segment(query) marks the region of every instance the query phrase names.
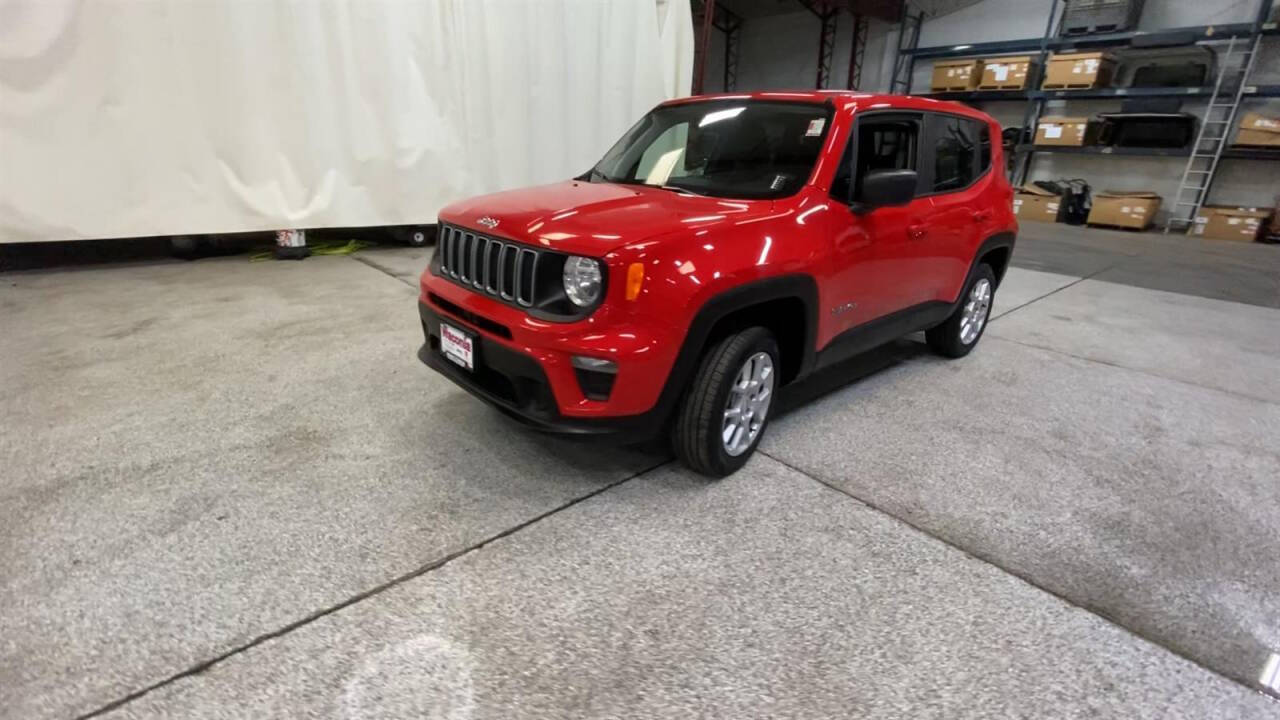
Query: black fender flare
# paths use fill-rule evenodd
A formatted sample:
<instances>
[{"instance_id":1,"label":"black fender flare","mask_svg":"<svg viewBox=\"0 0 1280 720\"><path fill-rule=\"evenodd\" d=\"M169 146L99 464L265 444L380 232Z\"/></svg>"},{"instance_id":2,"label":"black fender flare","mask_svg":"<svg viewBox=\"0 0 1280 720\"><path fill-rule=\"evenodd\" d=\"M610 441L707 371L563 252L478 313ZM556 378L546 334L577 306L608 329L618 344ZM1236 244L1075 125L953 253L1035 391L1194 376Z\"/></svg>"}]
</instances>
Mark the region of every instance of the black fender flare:
<instances>
[{"instance_id":1,"label":"black fender flare","mask_svg":"<svg viewBox=\"0 0 1280 720\"><path fill-rule=\"evenodd\" d=\"M717 324L733 313L759 304L782 299L798 299L804 306L806 315L801 363L794 377L802 377L812 369L816 361L816 344L818 317L818 286L814 277L807 274L789 274L764 279L733 287L705 301L698 310L690 324L654 410L663 422L667 419L696 371L699 362Z\"/></svg>"},{"instance_id":2,"label":"black fender flare","mask_svg":"<svg viewBox=\"0 0 1280 720\"><path fill-rule=\"evenodd\" d=\"M1009 250L1011 263L1012 255L1016 242L1016 233L1008 231L992 234L984 240L980 244L974 255L960 291L961 295L975 273L981 259L993 250L1004 248ZM1003 272L997 278L997 289L1003 280ZM959 303L959 295L955 302Z\"/></svg>"}]
</instances>

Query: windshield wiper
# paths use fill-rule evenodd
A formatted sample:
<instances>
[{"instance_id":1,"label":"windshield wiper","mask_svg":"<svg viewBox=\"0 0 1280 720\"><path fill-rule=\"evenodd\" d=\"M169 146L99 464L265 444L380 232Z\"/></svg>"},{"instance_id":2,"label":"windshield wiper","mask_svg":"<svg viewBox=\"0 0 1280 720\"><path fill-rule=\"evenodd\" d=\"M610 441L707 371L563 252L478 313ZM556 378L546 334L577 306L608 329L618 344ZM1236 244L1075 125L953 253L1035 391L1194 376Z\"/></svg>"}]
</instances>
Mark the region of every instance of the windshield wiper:
<instances>
[{"instance_id":1,"label":"windshield wiper","mask_svg":"<svg viewBox=\"0 0 1280 720\"><path fill-rule=\"evenodd\" d=\"M594 168L585 175L585 179L589 182L603 182L612 184L631 185L656 188L679 193L700 196L709 196L709 194L690 189L686 187L666 184L661 185L648 183L638 180L632 180L621 178L613 178Z\"/></svg>"},{"instance_id":2,"label":"windshield wiper","mask_svg":"<svg viewBox=\"0 0 1280 720\"><path fill-rule=\"evenodd\" d=\"M650 187L656 187L661 189L679 193L700 196L708 196L708 193L699 192L682 186L668 185L650 185Z\"/></svg>"}]
</instances>

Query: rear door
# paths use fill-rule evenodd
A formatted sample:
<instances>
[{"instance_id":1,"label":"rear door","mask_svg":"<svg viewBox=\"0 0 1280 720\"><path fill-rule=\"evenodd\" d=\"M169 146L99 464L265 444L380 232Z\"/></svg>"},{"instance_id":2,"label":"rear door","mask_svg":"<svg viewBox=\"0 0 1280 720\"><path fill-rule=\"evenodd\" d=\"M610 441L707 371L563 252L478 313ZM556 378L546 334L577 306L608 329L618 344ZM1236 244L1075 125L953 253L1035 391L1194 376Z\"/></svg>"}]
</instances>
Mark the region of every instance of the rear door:
<instances>
[{"instance_id":1,"label":"rear door","mask_svg":"<svg viewBox=\"0 0 1280 720\"><path fill-rule=\"evenodd\" d=\"M921 181L929 205L921 210L928 231L919 244L918 271L912 292L916 302L939 301L952 302L956 297L971 263L973 251L981 240L979 236L995 220L983 191L990 179L991 157L990 131L986 123L958 115L927 113L925 147Z\"/></svg>"},{"instance_id":2,"label":"rear door","mask_svg":"<svg viewBox=\"0 0 1280 720\"><path fill-rule=\"evenodd\" d=\"M836 267L830 293L823 303L835 317L835 334L917 304L920 293L915 280L922 238L927 234L925 211L931 207L928 197L919 197L907 206L879 208L864 214L853 214L848 205L851 187L856 199L863 178L871 171L898 169L919 170L921 144L925 130L923 113L874 112L858 115L841 164L833 181L831 194L836 200L831 229Z\"/></svg>"}]
</instances>

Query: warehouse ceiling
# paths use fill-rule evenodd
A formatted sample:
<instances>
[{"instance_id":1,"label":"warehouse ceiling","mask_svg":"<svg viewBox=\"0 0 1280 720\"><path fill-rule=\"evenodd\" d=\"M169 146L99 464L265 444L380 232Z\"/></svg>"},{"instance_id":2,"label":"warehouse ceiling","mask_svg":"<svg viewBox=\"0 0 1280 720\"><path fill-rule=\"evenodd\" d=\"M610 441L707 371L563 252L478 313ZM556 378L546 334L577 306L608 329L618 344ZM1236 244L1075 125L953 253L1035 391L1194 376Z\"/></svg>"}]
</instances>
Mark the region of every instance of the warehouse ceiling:
<instances>
[{"instance_id":1,"label":"warehouse ceiling","mask_svg":"<svg viewBox=\"0 0 1280 720\"><path fill-rule=\"evenodd\" d=\"M804 3L800 0L717 0L718 4L745 18L762 17L796 12L804 9ZM982 0L911 0L909 4L914 12L923 10L928 17L939 17L978 3ZM887 4L882 0L835 0L834 4L845 6L855 6L861 3L878 6Z\"/></svg>"}]
</instances>

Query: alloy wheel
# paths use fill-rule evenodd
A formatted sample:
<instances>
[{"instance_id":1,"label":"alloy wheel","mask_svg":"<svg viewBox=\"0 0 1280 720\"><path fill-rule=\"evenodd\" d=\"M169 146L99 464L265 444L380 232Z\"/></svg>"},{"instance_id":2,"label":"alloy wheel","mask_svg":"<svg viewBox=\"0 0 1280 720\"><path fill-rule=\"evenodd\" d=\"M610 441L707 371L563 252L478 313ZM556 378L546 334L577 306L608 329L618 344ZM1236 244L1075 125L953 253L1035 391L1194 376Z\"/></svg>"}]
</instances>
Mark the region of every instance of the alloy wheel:
<instances>
[{"instance_id":1,"label":"alloy wheel","mask_svg":"<svg viewBox=\"0 0 1280 720\"><path fill-rule=\"evenodd\" d=\"M988 318L992 294L990 280L983 278L974 284L964 306L960 324L960 339L963 344L968 345L974 342L980 333Z\"/></svg>"},{"instance_id":2,"label":"alloy wheel","mask_svg":"<svg viewBox=\"0 0 1280 720\"><path fill-rule=\"evenodd\" d=\"M757 352L746 359L737 374L727 400L723 415L722 440L725 452L734 458L747 451L755 441L764 425L771 402L775 381L774 364L770 354L763 352Z\"/></svg>"}]
</instances>

